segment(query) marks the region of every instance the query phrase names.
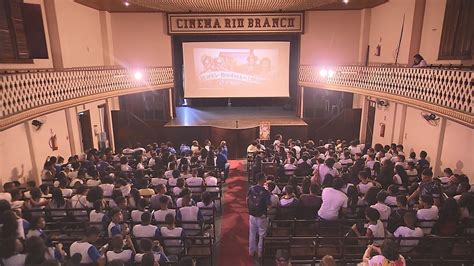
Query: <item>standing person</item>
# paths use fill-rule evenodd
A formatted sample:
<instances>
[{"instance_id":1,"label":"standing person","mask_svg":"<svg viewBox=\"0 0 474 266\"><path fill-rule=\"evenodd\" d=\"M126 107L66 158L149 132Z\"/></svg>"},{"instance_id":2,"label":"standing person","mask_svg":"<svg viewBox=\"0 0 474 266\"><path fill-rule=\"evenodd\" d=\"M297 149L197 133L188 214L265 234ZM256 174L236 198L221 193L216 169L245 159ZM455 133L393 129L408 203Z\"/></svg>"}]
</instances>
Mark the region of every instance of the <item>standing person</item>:
<instances>
[{"instance_id":1,"label":"standing person","mask_svg":"<svg viewBox=\"0 0 474 266\"><path fill-rule=\"evenodd\" d=\"M265 189L264 185L266 181L266 176L262 173L256 174L257 185L252 186L249 190L247 196L247 202L249 214L249 255L252 256L257 252L259 257L263 256L262 255L263 245L263 238L266 236L268 224L268 220L267 213L268 209L271 205L270 192ZM256 236L258 233L258 246L256 246L257 242Z\"/></svg>"}]
</instances>

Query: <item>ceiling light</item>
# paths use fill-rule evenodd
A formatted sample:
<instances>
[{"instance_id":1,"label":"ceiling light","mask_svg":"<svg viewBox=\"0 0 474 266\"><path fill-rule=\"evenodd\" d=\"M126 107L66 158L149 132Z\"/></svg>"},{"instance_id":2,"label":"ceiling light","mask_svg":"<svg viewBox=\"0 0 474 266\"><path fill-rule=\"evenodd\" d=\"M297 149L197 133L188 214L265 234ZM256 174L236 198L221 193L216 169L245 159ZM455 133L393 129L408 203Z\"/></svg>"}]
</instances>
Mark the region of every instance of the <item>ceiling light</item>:
<instances>
[{"instance_id":1,"label":"ceiling light","mask_svg":"<svg viewBox=\"0 0 474 266\"><path fill-rule=\"evenodd\" d=\"M130 3L126 0L122 3L127 7L130 6Z\"/></svg>"},{"instance_id":2,"label":"ceiling light","mask_svg":"<svg viewBox=\"0 0 474 266\"><path fill-rule=\"evenodd\" d=\"M347 4L349 3L349 0L343 0L344 3Z\"/></svg>"}]
</instances>

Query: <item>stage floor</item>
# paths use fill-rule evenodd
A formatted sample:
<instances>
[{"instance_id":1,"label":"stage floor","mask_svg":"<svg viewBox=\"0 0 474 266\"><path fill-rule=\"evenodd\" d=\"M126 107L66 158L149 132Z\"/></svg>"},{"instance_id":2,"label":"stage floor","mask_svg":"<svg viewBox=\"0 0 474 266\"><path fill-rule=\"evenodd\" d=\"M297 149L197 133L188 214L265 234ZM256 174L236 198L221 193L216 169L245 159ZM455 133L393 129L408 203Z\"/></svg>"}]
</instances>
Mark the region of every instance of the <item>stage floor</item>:
<instances>
[{"instance_id":1,"label":"stage floor","mask_svg":"<svg viewBox=\"0 0 474 266\"><path fill-rule=\"evenodd\" d=\"M176 118L165 124L165 127L182 127L205 126L209 126L228 129L236 129L236 121L238 121L238 128L251 128L259 126L261 121L266 121L270 122L271 126L308 126L301 118L297 117L294 111L288 111L284 110L280 107L209 107L205 108L183 107L176 107Z\"/></svg>"}]
</instances>

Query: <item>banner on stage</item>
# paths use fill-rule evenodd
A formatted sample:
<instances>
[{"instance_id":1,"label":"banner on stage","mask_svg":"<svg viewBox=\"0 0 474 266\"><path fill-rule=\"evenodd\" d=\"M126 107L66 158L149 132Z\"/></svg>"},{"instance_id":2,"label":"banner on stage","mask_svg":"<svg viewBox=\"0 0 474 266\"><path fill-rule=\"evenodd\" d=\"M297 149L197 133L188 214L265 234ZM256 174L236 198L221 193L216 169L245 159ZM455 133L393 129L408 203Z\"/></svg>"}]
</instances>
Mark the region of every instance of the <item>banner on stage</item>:
<instances>
[{"instance_id":1,"label":"banner on stage","mask_svg":"<svg viewBox=\"0 0 474 266\"><path fill-rule=\"evenodd\" d=\"M261 123L260 121L260 130L259 139L262 140L270 140L270 122L266 121L262 121Z\"/></svg>"},{"instance_id":2,"label":"banner on stage","mask_svg":"<svg viewBox=\"0 0 474 266\"><path fill-rule=\"evenodd\" d=\"M241 34L254 34L289 33L303 33L303 24L304 20L302 11L295 13L272 13L250 14L239 14L235 13L223 14L168 14L168 34L232 34L236 33Z\"/></svg>"}]
</instances>

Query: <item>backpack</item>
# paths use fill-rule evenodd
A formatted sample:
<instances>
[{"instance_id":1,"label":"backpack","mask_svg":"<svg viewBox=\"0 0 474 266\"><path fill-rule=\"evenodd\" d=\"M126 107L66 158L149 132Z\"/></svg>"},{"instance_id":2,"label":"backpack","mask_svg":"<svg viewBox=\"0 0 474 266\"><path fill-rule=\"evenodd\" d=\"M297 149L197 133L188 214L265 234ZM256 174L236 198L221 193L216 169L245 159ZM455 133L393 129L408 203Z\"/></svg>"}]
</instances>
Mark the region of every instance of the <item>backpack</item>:
<instances>
[{"instance_id":1,"label":"backpack","mask_svg":"<svg viewBox=\"0 0 474 266\"><path fill-rule=\"evenodd\" d=\"M263 203L264 202L265 190L263 189L258 192L256 191L255 186L252 186L249 191L247 202L249 214L253 216L259 217L263 215L266 208Z\"/></svg>"}]
</instances>

